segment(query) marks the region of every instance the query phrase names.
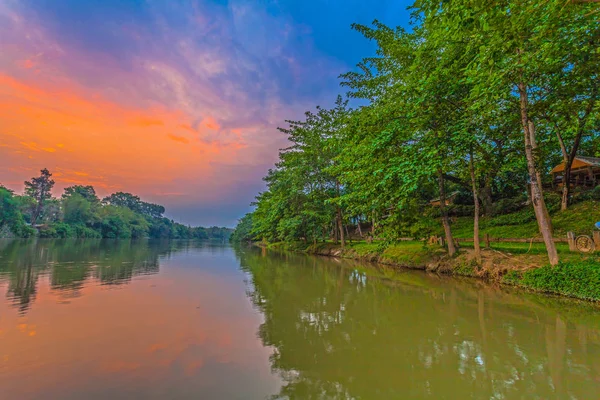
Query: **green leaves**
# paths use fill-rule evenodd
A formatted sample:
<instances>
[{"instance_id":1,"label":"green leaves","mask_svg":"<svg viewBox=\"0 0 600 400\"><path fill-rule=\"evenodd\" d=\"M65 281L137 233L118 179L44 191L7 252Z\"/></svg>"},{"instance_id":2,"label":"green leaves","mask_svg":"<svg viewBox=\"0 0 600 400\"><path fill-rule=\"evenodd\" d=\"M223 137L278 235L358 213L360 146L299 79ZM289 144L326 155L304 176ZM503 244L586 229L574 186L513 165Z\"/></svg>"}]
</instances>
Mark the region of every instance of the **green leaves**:
<instances>
[{"instance_id":1,"label":"green leaves","mask_svg":"<svg viewBox=\"0 0 600 400\"><path fill-rule=\"evenodd\" d=\"M388 27L376 20L370 26L355 24L351 27L377 45L376 55L362 60L353 71L341 75L341 84L349 90L348 97L367 101L361 108L347 111L347 104L340 97L332 110L318 107L299 121L288 121L289 127L280 130L290 138L290 147L281 152L279 161L266 178L268 190L257 197L257 208L252 217L253 236L270 240L300 240L326 236L331 232L337 206L341 207L346 218L369 220L375 215L387 217L379 222L396 235L412 231L408 226L428 212L430 199L438 197L437 177L441 170L449 190L471 188L467 161L473 152L476 185L488 214L494 211L493 202L525 195L528 172L524 152L520 101L517 84L525 88L529 101L526 113L537 129L536 165L542 178L562 156L556 139L558 132L570 148L578 132L588 132L580 144L591 155L599 152L597 90L600 67L600 28L594 12L600 9L598 5L573 6L562 0L492 0L416 0L411 8L413 19L412 31Z\"/></svg>"}]
</instances>

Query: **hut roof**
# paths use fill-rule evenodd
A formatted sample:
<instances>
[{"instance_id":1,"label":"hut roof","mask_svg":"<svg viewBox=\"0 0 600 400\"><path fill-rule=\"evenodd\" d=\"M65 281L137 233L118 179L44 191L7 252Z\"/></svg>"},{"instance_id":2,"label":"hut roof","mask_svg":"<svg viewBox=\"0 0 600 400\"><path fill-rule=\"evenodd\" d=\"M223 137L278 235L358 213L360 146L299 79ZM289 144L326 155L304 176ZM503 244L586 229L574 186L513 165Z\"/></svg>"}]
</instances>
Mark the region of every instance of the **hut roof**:
<instances>
[{"instance_id":1,"label":"hut roof","mask_svg":"<svg viewBox=\"0 0 600 400\"><path fill-rule=\"evenodd\" d=\"M600 158L594 157L581 156L577 156L573 162L572 169L576 169L578 168L590 166L595 167L600 167ZM565 162L562 163L553 168L551 172L556 173L564 171L565 167Z\"/></svg>"}]
</instances>

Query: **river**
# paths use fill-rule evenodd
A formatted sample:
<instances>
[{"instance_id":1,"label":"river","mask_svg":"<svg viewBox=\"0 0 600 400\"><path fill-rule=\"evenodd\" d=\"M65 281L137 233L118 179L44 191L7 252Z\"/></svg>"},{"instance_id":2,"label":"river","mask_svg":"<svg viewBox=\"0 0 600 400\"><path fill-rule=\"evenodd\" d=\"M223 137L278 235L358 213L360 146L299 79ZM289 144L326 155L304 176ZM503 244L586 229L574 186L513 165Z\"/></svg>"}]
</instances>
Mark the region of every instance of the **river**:
<instances>
[{"instance_id":1,"label":"river","mask_svg":"<svg viewBox=\"0 0 600 400\"><path fill-rule=\"evenodd\" d=\"M600 395L600 313L597 305L511 290L473 280L442 277L414 271L401 271L354 262L292 254L269 253L264 250L194 242L129 241L0 240L0 399L380 399L597 399Z\"/></svg>"}]
</instances>

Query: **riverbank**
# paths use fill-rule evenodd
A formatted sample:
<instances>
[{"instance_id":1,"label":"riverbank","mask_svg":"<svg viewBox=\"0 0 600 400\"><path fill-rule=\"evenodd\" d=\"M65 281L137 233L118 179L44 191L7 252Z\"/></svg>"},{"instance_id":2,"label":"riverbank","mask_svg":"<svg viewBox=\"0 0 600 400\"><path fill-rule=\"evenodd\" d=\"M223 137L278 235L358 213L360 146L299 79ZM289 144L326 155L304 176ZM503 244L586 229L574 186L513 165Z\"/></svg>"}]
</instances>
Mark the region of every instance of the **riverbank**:
<instances>
[{"instance_id":1,"label":"riverbank","mask_svg":"<svg viewBox=\"0 0 600 400\"><path fill-rule=\"evenodd\" d=\"M382 242L357 242L349 243L343 248L338 244L329 242L313 244L298 243L257 243L259 246L274 250L288 250L323 256L368 261L400 268L414 269L443 274L476 278L544 293L571 297L591 301L600 301L600 256L584 256L567 252L568 248L558 248L563 262L555 267L548 266L543 249L540 245L500 243L489 249L482 249L482 263L477 263L472 249L463 246L455 257L449 257L444 248L418 241L406 241L389 244Z\"/></svg>"}]
</instances>

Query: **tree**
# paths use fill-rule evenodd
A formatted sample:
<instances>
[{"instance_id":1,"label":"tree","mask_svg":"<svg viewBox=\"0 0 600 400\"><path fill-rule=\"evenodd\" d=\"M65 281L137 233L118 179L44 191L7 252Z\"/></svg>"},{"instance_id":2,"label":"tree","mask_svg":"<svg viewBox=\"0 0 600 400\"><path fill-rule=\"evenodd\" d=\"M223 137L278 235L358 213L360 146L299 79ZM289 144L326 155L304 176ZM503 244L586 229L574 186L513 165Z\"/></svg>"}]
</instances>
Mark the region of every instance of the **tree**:
<instances>
[{"instance_id":1,"label":"tree","mask_svg":"<svg viewBox=\"0 0 600 400\"><path fill-rule=\"evenodd\" d=\"M230 238L232 242L237 243L245 242L249 242L253 239L251 233L253 224L252 219L253 221L253 213L248 213L240 219L235 229Z\"/></svg>"},{"instance_id":2,"label":"tree","mask_svg":"<svg viewBox=\"0 0 600 400\"><path fill-rule=\"evenodd\" d=\"M52 175L46 168L42 169L39 177L35 177L30 180L25 182L25 193L36 201L36 206L31 218L31 225L34 226L44 205L49 198L51 198L51 191L55 182L51 178Z\"/></svg>"},{"instance_id":3,"label":"tree","mask_svg":"<svg viewBox=\"0 0 600 400\"><path fill-rule=\"evenodd\" d=\"M79 195L88 201L95 204L100 202L100 200L96 194L95 189L90 185L86 186L82 185L73 185L75 186L66 187L62 196L63 200L73 195L77 194Z\"/></svg>"},{"instance_id":4,"label":"tree","mask_svg":"<svg viewBox=\"0 0 600 400\"><path fill-rule=\"evenodd\" d=\"M19 236L27 236L22 215L19 211L18 203L14 197L14 193L10 190L0 185L0 232L4 226L8 227L13 234Z\"/></svg>"},{"instance_id":5,"label":"tree","mask_svg":"<svg viewBox=\"0 0 600 400\"><path fill-rule=\"evenodd\" d=\"M252 218L253 224L252 235L262 239L293 241L299 240L315 242L332 234L336 241L340 240L343 246L345 242L345 220L341 196L345 189L339 180L334 169L335 159L340 152L344 129L348 115L347 102L339 96L333 109L317 107L315 112L306 112L304 120L298 121L286 121L290 127L279 129L289 137L290 145L279 153L279 161L266 177L268 191L257 196L255 205L257 206Z\"/></svg>"},{"instance_id":6,"label":"tree","mask_svg":"<svg viewBox=\"0 0 600 400\"><path fill-rule=\"evenodd\" d=\"M520 118L524 144L524 151L527 167L529 191L537 222L546 247L550 263L555 266L559 261L552 235L552 225L544 199L541 178L541 156L532 104L537 100L537 89L545 85L548 71L554 67L554 58L550 55L557 51L560 26L566 23L563 11L564 1L552 0L543 2L506 0L495 2L481 2L477 0L465 0L441 3L433 0L424 0L417 2L424 17L434 20L446 28L446 41L467 41L472 57L465 72L466 78L474 85L470 93L473 99L472 109L477 112L490 113L496 107L499 98L516 104L515 110Z\"/></svg>"},{"instance_id":7,"label":"tree","mask_svg":"<svg viewBox=\"0 0 600 400\"><path fill-rule=\"evenodd\" d=\"M102 201L103 203L119 207L126 207L133 211L139 211L141 201L139 197L135 195L128 193L122 192L118 192L106 197Z\"/></svg>"},{"instance_id":8,"label":"tree","mask_svg":"<svg viewBox=\"0 0 600 400\"><path fill-rule=\"evenodd\" d=\"M102 202L110 205L122 207L126 207L133 211L152 218L162 218L165 211L164 207L160 205L144 202L137 196L129 193L121 192L117 192L103 199Z\"/></svg>"},{"instance_id":9,"label":"tree","mask_svg":"<svg viewBox=\"0 0 600 400\"><path fill-rule=\"evenodd\" d=\"M591 12L593 6L577 7L570 6L563 9L561 19L571 22L558 25L559 30L555 40L559 41L556 46L552 46L550 56L553 61L553 67L548 73L547 84L539 88L540 100L534 110L546 121L546 129L556 136L565 167L563 177L561 209L566 210L569 204L571 188L570 182L572 165L582 144L598 134L598 102L600 98L599 81L600 75L600 54L597 50L600 45L600 28L596 16Z\"/></svg>"},{"instance_id":10,"label":"tree","mask_svg":"<svg viewBox=\"0 0 600 400\"><path fill-rule=\"evenodd\" d=\"M92 224L96 219L94 203L84 196L77 192L73 192L73 193L63 198L62 202L64 218L63 219L65 223L76 225L83 225Z\"/></svg>"}]
</instances>

